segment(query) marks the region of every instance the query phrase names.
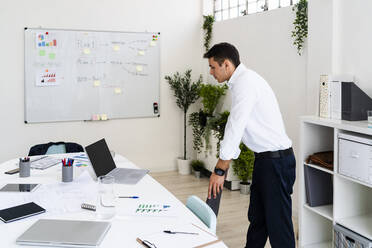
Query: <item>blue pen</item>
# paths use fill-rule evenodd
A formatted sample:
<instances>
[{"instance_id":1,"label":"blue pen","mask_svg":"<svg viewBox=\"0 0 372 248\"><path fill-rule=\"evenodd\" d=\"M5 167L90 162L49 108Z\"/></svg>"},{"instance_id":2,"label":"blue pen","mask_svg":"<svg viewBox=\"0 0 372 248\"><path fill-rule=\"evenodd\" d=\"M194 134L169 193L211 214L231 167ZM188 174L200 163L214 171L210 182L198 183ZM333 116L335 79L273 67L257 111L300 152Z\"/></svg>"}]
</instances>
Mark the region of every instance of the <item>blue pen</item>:
<instances>
[{"instance_id":1,"label":"blue pen","mask_svg":"<svg viewBox=\"0 0 372 248\"><path fill-rule=\"evenodd\" d=\"M140 197L138 196L119 196L119 198L126 198L137 199Z\"/></svg>"}]
</instances>

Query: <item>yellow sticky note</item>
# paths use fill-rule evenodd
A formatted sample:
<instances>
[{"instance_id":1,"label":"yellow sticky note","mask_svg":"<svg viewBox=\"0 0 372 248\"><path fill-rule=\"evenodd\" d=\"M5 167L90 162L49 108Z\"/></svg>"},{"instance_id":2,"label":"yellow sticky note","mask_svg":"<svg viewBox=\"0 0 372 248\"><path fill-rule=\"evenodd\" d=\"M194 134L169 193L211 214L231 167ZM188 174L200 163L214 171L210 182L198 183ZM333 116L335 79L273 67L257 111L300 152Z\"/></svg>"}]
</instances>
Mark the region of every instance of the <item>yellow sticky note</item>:
<instances>
[{"instance_id":1,"label":"yellow sticky note","mask_svg":"<svg viewBox=\"0 0 372 248\"><path fill-rule=\"evenodd\" d=\"M113 47L114 52L115 51L119 51L120 50L120 46L116 45Z\"/></svg>"},{"instance_id":2,"label":"yellow sticky note","mask_svg":"<svg viewBox=\"0 0 372 248\"><path fill-rule=\"evenodd\" d=\"M84 48L84 51L83 49L84 54L90 54L91 52L89 48Z\"/></svg>"},{"instance_id":3,"label":"yellow sticky note","mask_svg":"<svg viewBox=\"0 0 372 248\"><path fill-rule=\"evenodd\" d=\"M136 68L137 71L139 72L143 71L143 67L141 65L137 65Z\"/></svg>"},{"instance_id":4,"label":"yellow sticky note","mask_svg":"<svg viewBox=\"0 0 372 248\"><path fill-rule=\"evenodd\" d=\"M115 88L114 92L116 93L114 94L121 94L122 92L121 88Z\"/></svg>"},{"instance_id":5,"label":"yellow sticky note","mask_svg":"<svg viewBox=\"0 0 372 248\"><path fill-rule=\"evenodd\" d=\"M39 50L39 56L45 56L46 53L45 50Z\"/></svg>"},{"instance_id":6,"label":"yellow sticky note","mask_svg":"<svg viewBox=\"0 0 372 248\"><path fill-rule=\"evenodd\" d=\"M101 82L99 80L95 80L93 84L94 84L95 88L96 87L100 86Z\"/></svg>"},{"instance_id":7,"label":"yellow sticky note","mask_svg":"<svg viewBox=\"0 0 372 248\"><path fill-rule=\"evenodd\" d=\"M156 47L156 42L155 41L151 41L150 44L150 46L154 47L155 45Z\"/></svg>"},{"instance_id":8,"label":"yellow sticky note","mask_svg":"<svg viewBox=\"0 0 372 248\"><path fill-rule=\"evenodd\" d=\"M138 50L138 55L143 56L145 55L145 51L141 50L139 52Z\"/></svg>"},{"instance_id":9,"label":"yellow sticky note","mask_svg":"<svg viewBox=\"0 0 372 248\"><path fill-rule=\"evenodd\" d=\"M107 115L105 114L101 114L101 120L107 120Z\"/></svg>"}]
</instances>

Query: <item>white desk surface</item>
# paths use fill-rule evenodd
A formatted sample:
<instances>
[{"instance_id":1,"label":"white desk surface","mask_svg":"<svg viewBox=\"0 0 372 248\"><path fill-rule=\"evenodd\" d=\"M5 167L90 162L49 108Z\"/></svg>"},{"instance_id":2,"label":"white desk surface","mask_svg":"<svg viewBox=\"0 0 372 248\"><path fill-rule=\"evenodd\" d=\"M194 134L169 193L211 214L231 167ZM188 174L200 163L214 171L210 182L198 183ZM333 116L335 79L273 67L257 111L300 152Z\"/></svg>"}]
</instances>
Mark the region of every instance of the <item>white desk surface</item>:
<instances>
[{"instance_id":1,"label":"white desk surface","mask_svg":"<svg viewBox=\"0 0 372 248\"><path fill-rule=\"evenodd\" d=\"M136 238L142 235L151 234L151 228L158 226L188 223L192 223L208 231L206 226L181 202L172 194L150 176L146 175L142 180L135 185L131 185L115 184L115 193L118 195L136 195L141 197L138 199L117 199L117 214L111 221L112 225L109 231L106 235L100 247L110 247L141 248L142 246L136 242ZM20 246L15 243L16 239L37 220L42 218L57 219L97 220L94 212L80 209L74 212L60 213L54 214L48 213L42 214L6 224L0 221L0 247L36 247L34 246ZM31 176L27 178L19 178L19 174L9 175L3 173L18 166L18 159L13 159L0 164L0 188L7 183L57 183L61 182L61 165L57 165L44 170L31 170ZM134 201L141 203L161 202L171 205L174 210L174 216L170 217L142 216L131 215L125 214L125 206L132 205ZM121 155L116 155L114 159L117 167L134 168L139 168ZM74 179L78 178L85 170L92 174L92 167L74 167ZM207 247L227 247L223 242L219 242ZM53 155L59 157L73 157L75 154L65 154ZM4 195L0 191L0 204ZM181 244L176 248L187 247L185 244Z\"/></svg>"}]
</instances>

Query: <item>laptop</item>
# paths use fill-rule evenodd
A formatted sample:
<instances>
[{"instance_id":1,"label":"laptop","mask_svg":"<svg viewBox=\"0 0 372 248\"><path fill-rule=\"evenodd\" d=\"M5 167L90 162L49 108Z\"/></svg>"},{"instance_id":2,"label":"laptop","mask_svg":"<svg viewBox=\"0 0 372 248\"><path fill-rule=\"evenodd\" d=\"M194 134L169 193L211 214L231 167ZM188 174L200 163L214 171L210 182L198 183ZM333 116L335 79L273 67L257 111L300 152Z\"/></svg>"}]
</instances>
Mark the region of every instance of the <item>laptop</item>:
<instances>
[{"instance_id":1,"label":"laptop","mask_svg":"<svg viewBox=\"0 0 372 248\"><path fill-rule=\"evenodd\" d=\"M85 147L86 153L92 165L94 171L97 177L105 175L109 175L114 177L115 183L122 184L135 184L143 178L150 170L140 169L117 168L115 163L112 157L106 142L104 138L94 143Z\"/></svg>"},{"instance_id":2,"label":"laptop","mask_svg":"<svg viewBox=\"0 0 372 248\"><path fill-rule=\"evenodd\" d=\"M36 222L19 237L17 238L16 243L20 245L54 246L65 247L98 247L101 243L112 224L109 222L88 221L68 220L41 219Z\"/></svg>"}]
</instances>

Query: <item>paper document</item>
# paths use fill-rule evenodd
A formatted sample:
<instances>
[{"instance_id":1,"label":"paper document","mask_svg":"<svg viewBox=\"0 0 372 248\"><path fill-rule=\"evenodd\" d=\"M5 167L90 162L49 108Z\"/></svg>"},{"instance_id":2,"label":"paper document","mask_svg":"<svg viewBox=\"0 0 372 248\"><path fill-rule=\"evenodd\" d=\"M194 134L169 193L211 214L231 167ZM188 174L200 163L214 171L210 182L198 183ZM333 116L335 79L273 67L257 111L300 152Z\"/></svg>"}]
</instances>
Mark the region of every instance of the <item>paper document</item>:
<instances>
[{"instance_id":1,"label":"paper document","mask_svg":"<svg viewBox=\"0 0 372 248\"><path fill-rule=\"evenodd\" d=\"M155 245L154 247L175 247L179 248L202 247L207 247L212 244L220 242L216 236L208 231L201 228L196 225L189 223L190 224L176 225L158 225L157 229L148 234L140 235L139 238ZM185 232L185 234L177 233L173 234L167 233L163 231L181 232ZM187 235L186 233L191 233Z\"/></svg>"}]
</instances>

